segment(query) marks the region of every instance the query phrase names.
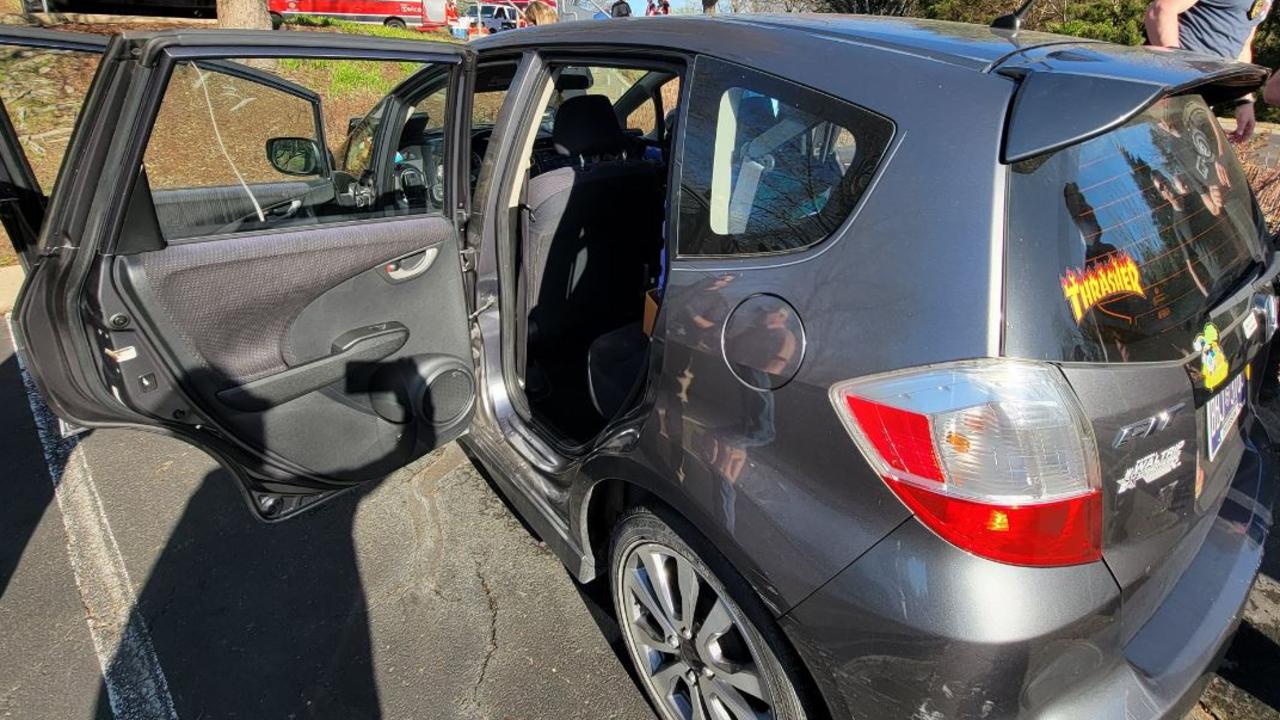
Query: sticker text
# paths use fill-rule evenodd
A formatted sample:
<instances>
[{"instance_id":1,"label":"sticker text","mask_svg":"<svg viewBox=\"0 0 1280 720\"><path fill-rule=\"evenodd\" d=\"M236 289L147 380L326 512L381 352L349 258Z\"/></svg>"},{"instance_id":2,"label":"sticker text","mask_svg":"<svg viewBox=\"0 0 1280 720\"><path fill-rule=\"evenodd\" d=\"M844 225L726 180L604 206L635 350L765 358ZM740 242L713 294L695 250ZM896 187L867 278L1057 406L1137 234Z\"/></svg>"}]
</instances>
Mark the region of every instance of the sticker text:
<instances>
[{"instance_id":1,"label":"sticker text","mask_svg":"<svg viewBox=\"0 0 1280 720\"><path fill-rule=\"evenodd\" d=\"M1123 493L1135 488L1140 481L1149 484L1166 475L1181 465L1181 453L1187 441L1183 440L1170 447L1158 452L1152 453L1141 458L1125 472L1118 484L1118 492Z\"/></svg>"},{"instance_id":2,"label":"sticker text","mask_svg":"<svg viewBox=\"0 0 1280 720\"><path fill-rule=\"evenodd\" d=\"M1132 294L1145 297L1145 290L1142 285L1139 268L1133 258L1124 251L1117 251L1090 265L1083 271L1069 268L1061 279L1063 293L1070 306L1075 321L1080 324L1086 312L1098 304L1116 296Z\"/></svg>"}]
</instances>

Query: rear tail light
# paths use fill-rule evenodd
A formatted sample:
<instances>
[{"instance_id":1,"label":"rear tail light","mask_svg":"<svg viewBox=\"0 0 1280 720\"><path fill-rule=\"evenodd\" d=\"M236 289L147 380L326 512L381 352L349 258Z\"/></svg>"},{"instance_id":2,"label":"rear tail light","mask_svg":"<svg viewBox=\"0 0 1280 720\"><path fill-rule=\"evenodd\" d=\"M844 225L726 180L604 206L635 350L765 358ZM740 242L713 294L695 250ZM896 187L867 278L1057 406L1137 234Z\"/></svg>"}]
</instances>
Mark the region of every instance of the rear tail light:
<instances>
[{"instance_id":1,"label":"rear tail light","mask_svg":"<svg viewBox=\"0 0 1280 720\"><path fill-rule=\"evenodd\" d=\"M1101 558L1102 501L1096 443L1072 391L1058 370L1048 365L1010 360L978 360L904 371L839 383L830 390L833 404L860 449L888 486L934 533L969 552L994 560L1018 565L1055 566L1090 562Z\"/></svg>"}]
</instances>

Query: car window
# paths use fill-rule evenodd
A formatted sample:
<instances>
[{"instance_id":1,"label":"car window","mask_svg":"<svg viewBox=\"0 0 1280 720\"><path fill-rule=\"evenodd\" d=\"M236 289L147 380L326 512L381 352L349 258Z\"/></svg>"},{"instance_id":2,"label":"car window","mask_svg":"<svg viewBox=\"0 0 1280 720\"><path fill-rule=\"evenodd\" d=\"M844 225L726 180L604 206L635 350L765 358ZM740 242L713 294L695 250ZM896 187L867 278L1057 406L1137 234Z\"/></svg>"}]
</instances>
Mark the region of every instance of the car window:
<instances>
[{"instance_id":1,"label":"car window","mask_svg":"<svg viewBox=\"0 0 1280 720\"><path fill-rule=\"evenodd\" d=\"M894 125L886 118L803 87L726 62L704 57L697 59L692 81L679 205L678 245L681 255L739 255L788 251L813 245L831 234L849 215L870 182L892 135Z\"/></svg>"},{"instance_id":2,"label":"car window","mask_svg":"<svg viewBox=\"0 0 1280 720\"><path fill-rule=\"evenodd\" d=\"M169 81L143 158L162 234L169 240L354 219L440 211L431 191L439 174L420 151L410 158L399 140L414 120L409 108L386 93L423 67L420 63L285 58L266 62L177 63ZM442 150L431 157L443 160Z\"/></svg>"},{"instance_id":3,"label":"car window","mask_svg":"<svg viewBox=\"0 0 1280 720\"><path fill-rule=\"evenodd\" d=\"M586 73L590 78L590 87L578 94L586 94L603 95L609 99L611 103L616 103L631 87L648 73L647 69L633 68L601 67L600 66L586 67L566 67L565 72L574 73Z\"/></svg>"},{"instance_id":4,"label":"car window","mask_svg":"<svg viewBox=\"0 0 1280 720\"><path fill-rule=\"evenodd\" d=\"M489 6L484 6L481 10L482 15L481 16L485 18L494 18L496 8Z\"/></svg>"},{"instance_id":5,"label":"car window","mask_svg":"<svg viewBox=\"0 0 1280 720\"><path fill-rule=\"evenodd\" d=\"M0 46L0 74L5 80L0 86L0 96L12 122L23 150L43 191L48 193L52 188L74 125L100 57L97 53Z\"/></svg>"},{"instance_id":6,"label":"car window","mask_svg":"<svg viewBox=\"0 0 1280 720\"><path fill-rule=\"evenodd\" d=\"M1145 362L1183 359L1191 351L1212 310L1242 284L1264 255L1261 240L1266 232L1243 171L1211 109L1200 96L1186 95L1162 99L1123 125L1097 138L1013 165L1009 176L1008 287L1035 288L1011 294L1006 304L1007 340L1011 353L1057 361Z\"/></svg>"},{"instance_id":7,"label":"car window","mask_svg":"<svg viewBox=\"0 0 1280 720\"><path fill-rule=\"evenodd\" d=\"M47 194L52 190L85 95L96 70L100 56L96 53L0 46L0 99L7 110L22 149L43 192ZM5 231L0 226L0 266L18 262Z\"/></svg>"},{"instance_id":8,"label":"car window","mask_svg":"<svg viewBox=\"0 0 1280 720\"><path fill-rule=\"evenodd\" d=\"M661 115L665 118L678 104L680 88L680 78L676 76L659 86L657 98L642 103L630 112L625 121L625 128L635 130L639 130L647 137L653 137L657 129L657 118Z\"/></svg>"}]
</instances>

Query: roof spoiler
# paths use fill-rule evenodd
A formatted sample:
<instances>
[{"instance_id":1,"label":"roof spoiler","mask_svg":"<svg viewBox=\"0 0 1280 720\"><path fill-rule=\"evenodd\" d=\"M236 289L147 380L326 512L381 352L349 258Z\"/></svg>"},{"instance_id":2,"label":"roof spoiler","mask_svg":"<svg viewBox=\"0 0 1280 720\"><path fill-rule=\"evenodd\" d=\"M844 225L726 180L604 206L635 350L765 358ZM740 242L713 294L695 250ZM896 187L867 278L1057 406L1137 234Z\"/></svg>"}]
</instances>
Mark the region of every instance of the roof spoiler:
<instances>
[{"instance_id":1,"label":"roof spoiler","mask_svg":"<svg viewBox=\"0 0 1280 720\"><path fill-rule=\"evenodd\" d=\"M1259 88L1266 80L1268 71L1264 67L1209 58L1204 56L1172 50L1084 44L1033 48L1015 55L993 70L1020 81L1007 118L1002 162L1015 163L1093 138L1125 123L1163 97L1194 93L1202 95L1211 107L1233 101Z\"/></svg>"}]
</instances>

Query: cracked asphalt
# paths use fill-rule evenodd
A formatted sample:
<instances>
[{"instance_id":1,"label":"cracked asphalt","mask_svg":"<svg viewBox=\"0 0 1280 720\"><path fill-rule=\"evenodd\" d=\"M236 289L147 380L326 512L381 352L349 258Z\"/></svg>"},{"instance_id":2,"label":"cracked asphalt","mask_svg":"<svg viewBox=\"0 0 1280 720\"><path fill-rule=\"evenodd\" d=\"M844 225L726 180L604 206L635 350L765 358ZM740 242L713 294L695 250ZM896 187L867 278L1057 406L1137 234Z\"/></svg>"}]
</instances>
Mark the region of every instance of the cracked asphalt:
<instances>
[{"instance_id":1,"label":"cracked asphalt","mask_svg":"<svg viewBox=\"0 0 1280 720\"><path fill-rule=\"evenodd\" d=\"M77 449L89 469L179 718L426 718L446 720L650 719L654 717L625 666L603 587L581 589L547 548L530 533L454 444L360 493L347 495L305 516L269 527L251 519L229 477L206 455L182 443L137 431L92 432ZM0 602L0 718L113 718L103 685L103 672L86 620L92 621L68 559L68 539L6 333L0 332ZM1280 720L1280 538L1276 533L1233 645L1189 720ZM1280 430L1280 416L1269 414L1270 426Z\"/></svg>"},{"instance_id":2,"label":"cracked asphalt","mask_svg":"<svg viewBox=\"0 0 1280 720\"><path fill-rule=\"evenodd\" d=\"M620 657L605 597L582 591L550 551L526 529L454 444L361 493L345 496L301 518L270 526L251 519L230 479L203 453L177 441L134 431L101 431L84 438L79 449L88 465L180 718L430 718L435 719L654 718ZM113 717L69 558L66 535L5 332L0 332L0 480L4 486L0 513L0 717L68 719Z\"/></svg>"}]
</instances>

